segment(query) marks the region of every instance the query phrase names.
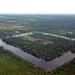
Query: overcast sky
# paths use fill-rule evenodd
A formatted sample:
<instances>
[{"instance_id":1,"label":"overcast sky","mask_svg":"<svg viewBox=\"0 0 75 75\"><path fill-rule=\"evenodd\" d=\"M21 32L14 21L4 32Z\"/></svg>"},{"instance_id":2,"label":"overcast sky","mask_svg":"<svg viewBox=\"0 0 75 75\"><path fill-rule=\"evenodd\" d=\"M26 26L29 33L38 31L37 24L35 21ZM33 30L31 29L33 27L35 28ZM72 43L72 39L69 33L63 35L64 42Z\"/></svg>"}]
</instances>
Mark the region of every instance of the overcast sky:
<instances>
[{"instance_id":1,"label":"overcast sky","mask_svg":"<svg viewBox=\"0 0 75 75\"><path fill-rule=\"evenodd\" d=\"M75 14L75 0L0 0L0 13L4 14L5 12L5 14L8 13L13 14L11 13L15 14L14 13L22 14L20 13L27 14Z\"/></svg>"}]
</instances>

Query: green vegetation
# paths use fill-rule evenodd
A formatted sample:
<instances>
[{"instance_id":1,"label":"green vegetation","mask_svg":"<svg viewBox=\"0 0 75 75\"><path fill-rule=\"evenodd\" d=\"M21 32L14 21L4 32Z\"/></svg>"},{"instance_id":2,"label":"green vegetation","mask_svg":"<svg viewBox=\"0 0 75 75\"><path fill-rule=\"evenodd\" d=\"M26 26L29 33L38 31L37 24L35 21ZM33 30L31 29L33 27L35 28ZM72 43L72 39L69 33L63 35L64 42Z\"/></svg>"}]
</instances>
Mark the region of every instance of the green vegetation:
<instances>
[{"instance_id":1,"label":"green vegetation","mask_svg":"<svg viewBox=\"0 0 75 75\"><path fill-rule=\"evenodd\" d=\"M35 66L29 63L28 62L21 59L10 52L6 51L2 48L0 48L0 75L48 75L51 73L48 73L45 71L39 68L38 68Z\"/></svg>"},{"instance_id":2,"label":"green vegetation","mask_svg":"<svg viewBox=\"0 0 75 75\"><path fill-rule=\"evenodd\" d=\"M24 51L29 53L39 58L41 58L47 61L54 59L54 58L59 56L63 54L65 52L71 49L70 46L70 42L71 41L60 38L52 36L48 36L41 34L35 34L28 36L14 37L10 37L6 39L3 39L3 41L5 41L7 43L20 48Z\"/></svg>"},{"instance_id":3,"label":"green vegetation","mask_svg":"<svg viewBox=\"0 0 75 75\"><path fill-rule=\"evenodd\" d=\"M57 68L55 71L51 72L46 72L46 71L39 68L29 63L28 62L21 59L10 52L7 51L0 47L0 75L75 75L75 60L71 60L73 61L66 64L61 67Z\"/></svg>"},{"instance_id":4,"label":"green vegetation","mask_svg":"<svg viewBox=\"0 0 75 75\"><path fill-rule=\"evenodd\" d=\"M71 50L74 54L75 50L75 41L70 41L59 38L54 37L50 36L46 36L41 34L35 34L27 36L18 37L14 37L12 38L11 36L18 34L30 32L36 32L34 31L43 32L52 33L58 35L67 36L71 38L75 38L75 15L0 15L6 18L4 18L0 17L0 38L4 40L7 43L20 48L24 51L29 53L39 58L41 58L47 61L54 59L54 58L59 56L63 54L66 51ZM75 60L71 61L73 62L68 63L54 71L54 72L49 73L45 71L40 69L41 68L38 68L31 64L26 61L23 60L9 52L4 50L1 47L0 49L0 75L75 75Z\"/></svg>"},{"instance_id":5,"label":"green vegetation","mask_svg":"<svg viewBox=\"0 0 75 75\"><path fill-rule=\"evenodd\" d=\"M0 37L1 39L9 37L15 35L23 33L24 33L28 32L24 30L13 30L9 29L7 30L0 30ZM12 26L11 25L11 27L12 27Z\"/></svg>"},{"instance_id":6,"label":"green vegetation","mask_svg":"<svg viewBox=\"0 0 75 75\"><path fill-rule=\"evenodd\" d=\"M21 36L23 37L19 37L22 39L31 41L35 41L39 40L30 36Z\"/></svg>"},{"instance_id":7,"label":"green vegetation","mask_svg":"<svg viewBox=\"0 0 75 75\"><path fill-rule=\"evenodd\" d=\"M57 68L54 72L51 73L51 75L75 75L75 59L72 60L72 61L66 64L61 67Z\"/></svg>"},{"instance_id":8,"label":"green vegetation","mask_svg":"<svg viewBox=\"0 0 75 75\"><path fill-rule=\"evenodd\" d=\"M2 30L7 31L7 29L10 33L12 29L13 33L15 31L19 31L20 34L20 32L24 33L22 32L27 32L32 31L30 32L34 31L47 32L60 35L67 36L67 33L70 32L71 32L73 37L75 37L74 34L75 36L75 15L67 15L69 16L65 15L66 16L62 15L0 15L7 18L4 18L0 17L0 32Z\"/></svg>"}]
</instances>

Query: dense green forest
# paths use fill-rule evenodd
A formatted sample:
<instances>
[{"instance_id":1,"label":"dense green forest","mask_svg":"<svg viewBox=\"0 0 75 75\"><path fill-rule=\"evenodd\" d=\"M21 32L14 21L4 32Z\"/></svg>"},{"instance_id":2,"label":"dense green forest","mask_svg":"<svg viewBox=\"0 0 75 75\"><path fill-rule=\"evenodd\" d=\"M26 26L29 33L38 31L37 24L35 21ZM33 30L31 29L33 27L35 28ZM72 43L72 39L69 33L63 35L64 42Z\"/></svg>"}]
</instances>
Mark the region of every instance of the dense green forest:
<instances>
[{"instance_id":1,"label":"dense green forest","mask_svg":"<svg viewBox=\"0 0 75 75\"><path fill-rule=\"evenodd\" d=\"M2 40L5 41L7 43L22 49L23 51L28 52L28 53L33 55L39 58L41 58L47 61L50 60L51 60L56 57L63 55L64 52L69 51L69 50L74 51L74 42L70 40L67 40L60 38L52 36L47 35L49 36L47 36L42 34L35 34L27 36L15 37L10 37Z\"/></svg>"}]
</instances>

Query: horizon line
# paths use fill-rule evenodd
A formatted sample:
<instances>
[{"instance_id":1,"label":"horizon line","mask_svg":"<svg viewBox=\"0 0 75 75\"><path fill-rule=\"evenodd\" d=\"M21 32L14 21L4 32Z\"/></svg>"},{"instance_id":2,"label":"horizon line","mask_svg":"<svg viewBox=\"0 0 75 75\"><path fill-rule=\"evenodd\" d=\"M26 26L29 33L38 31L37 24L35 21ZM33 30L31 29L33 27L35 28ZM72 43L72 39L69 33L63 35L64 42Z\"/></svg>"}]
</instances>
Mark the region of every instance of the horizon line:
<instances>
[{"instance_id":1,"label":"horizon line","mask_svg":"<svg viewBox=\"0 0 75 75\"><path fill-rule=\"evenodd\" d=\"M0 15L75 15L75 13L71 14L72 13L47 13L49 14L45 13L0 13Z\"/></svg>"}]
</instances>

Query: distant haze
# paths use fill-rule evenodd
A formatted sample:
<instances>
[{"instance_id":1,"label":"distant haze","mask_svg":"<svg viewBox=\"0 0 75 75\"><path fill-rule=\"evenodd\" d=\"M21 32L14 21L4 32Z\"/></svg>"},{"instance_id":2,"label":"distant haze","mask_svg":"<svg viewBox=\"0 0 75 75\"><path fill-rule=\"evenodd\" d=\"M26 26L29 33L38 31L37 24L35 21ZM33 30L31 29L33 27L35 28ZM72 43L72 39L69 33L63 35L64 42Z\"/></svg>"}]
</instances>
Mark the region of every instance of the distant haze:
<instances>
[{"instance_id":1,"label":"distant haze","mask_svg":"<svg viewBox=\"0 0 75 75\"><path fill-rule=\"evenodd\" d=\"M0 14L10 14L8 13L13 14L75 14L75 0L0 0Z\"/></svg>"}]
</instances>

